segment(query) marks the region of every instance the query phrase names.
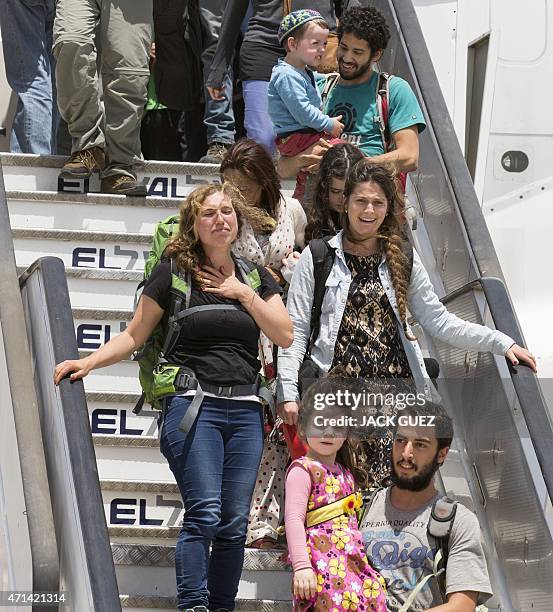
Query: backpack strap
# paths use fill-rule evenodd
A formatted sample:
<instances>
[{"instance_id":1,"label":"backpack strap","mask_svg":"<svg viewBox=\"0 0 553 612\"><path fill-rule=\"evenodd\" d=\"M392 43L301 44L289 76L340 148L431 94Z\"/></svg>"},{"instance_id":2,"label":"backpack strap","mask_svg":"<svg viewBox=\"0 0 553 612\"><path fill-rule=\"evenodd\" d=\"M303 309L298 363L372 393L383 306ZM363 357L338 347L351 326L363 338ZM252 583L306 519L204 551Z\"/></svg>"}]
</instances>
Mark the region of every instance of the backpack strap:
<instances>
[{"instance_id":1,"label":"backpack strap","mask_svg":"<svg viewBox=\"0 0 553 612\"><path fill-rule=\"evenodd\" d=\"M423 587L428 583L431 578L435 577L437 581L443 601L445 602L446 598L446 569L449 550L449 538L453 525L456 514L458 502L444 496L435 501L432 507L427 527L427 533L437 540L438 546L433 562L433 570L416 584L409 596L398 612L408 612L416 597Z\"/></svg>"},{"instance_id":2,"label":"backpack strap","mask_svg":"<svg viewBox=\"0 0 553 612\"><path fill-rule=\"evenodd\" d=\"M413 246L409 240L402 240L401 248L405 256L407 257L409 265L410 277L413 269L414 257L414 251Z\"/></svg>"},{"instance_id":3,"label":"backpack strap","mask_svg":"<svg viewBox=\"0 0 553 612\"><path fill-rule=\"evenodd\" d=\"M170 302L167 324L167 331L160 357L161 361L165 359L172 351L178 339L184 321L180 316L182 312L188 309L190 303L192 287L192 278L190 272L184 273L177 269L176 275L184 285L179 286L185 291L173 292L174 298ZM174 260L171 258L171 274L175 275L174 266Z\"/></svg>"},{"instance_id":4,"label":"backpack strap","mask_svg":"<svg viewBox=\"0 0 553 612\"><path fill-rule=\"evenodd\" d=\"M335 257L335 250L328 243L331 237L311 240L309 244L313 260L314 280L314 294L310 319L310 327L311 331L306 349L306 355L310 355L311 349L319 334L320 330L320 316L326 288L325 284L334 263Z\"/></svg>"},{"instance_id":5,"label":"backpack strap","mask_svg":"<svg viewBox=\"0 0 553 612\"><path fill-rule=\"evenodd\" d=\"M336 84L340 76L338 72L334 72L327 75L326 76L325 84L321 92L322 109L325 113L327 108L325 108L328 97Z\"/></svg>"},{"instance_id":6,"label":"backpack strap","mask_svg":"<svg viewBox=\"0 0 553 612\"><path fill-rule=\"evenodd\" d=\"M388 123L389 115L389 103L390 81L393 76L385 72L380 72L378 78L376 101L377 113L377 120L383 144L384 152L389 152L391 145L391 136Z\"/></svg>"},{"instance_id":7,"label":"backpack strap","mask_svg":"<svg viewBox=\"0 0 553 612\"><path fill-rule=\"evenodd\" d=\"M445 573L449 552L449 537L452 529L456 514L458 502L455 501L446 496L434 501L427 527L428 534L435 538L438 544L438 548L437 555L441 551L441 558L436 567L438 571L437 577L442 597L445 601L446 586L445 579Z\"/></svg>"},{"instance_id":8,"label":"backpack strap","mask_svg":"<svg viewBox=\"0 0 553 612\"><path fill-rule=\"evenodd\" d=\"M398 612L408 612L416 597L421 590L431 578L435 577L437 581L443 601L445 602L446 598L446 569L449 550L449 538L453 525L457 509L457 502L445 496L435 501L432 507L427 527L428 534L435 538L438 544L438 548L434 557L432 573L428 574L418 582L401 608Z\"/></svg>"}]
</instances>

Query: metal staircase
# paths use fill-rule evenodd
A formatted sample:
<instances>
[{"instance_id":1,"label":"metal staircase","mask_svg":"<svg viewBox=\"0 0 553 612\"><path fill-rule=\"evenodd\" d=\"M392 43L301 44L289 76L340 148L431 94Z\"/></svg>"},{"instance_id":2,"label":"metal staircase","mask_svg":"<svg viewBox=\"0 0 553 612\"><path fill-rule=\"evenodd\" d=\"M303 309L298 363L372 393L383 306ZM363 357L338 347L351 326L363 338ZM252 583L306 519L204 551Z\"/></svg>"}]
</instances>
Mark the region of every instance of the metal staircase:
<instances>
[{"instance_id":1,"label":"metal staircase","mask_svg":"<svg viewBox=\"0 0 553 612\"><path fill-rule=\"evenodd\" d=\"M58 175L63 159L50 157L3 155L1 159L17 264L20 273L40 257L55 256L65 263L79 355L85 356L122 331L132 316L134 292L142 274L155 224L177 210L182 198L159 196L183 195L205 180L218 180L216 167L168 163L147 163L139 177L155 195L142 199L82 192L99 187L96 181L58 181ZM159 450L156 412L145 410L138 416L131 412L139 396L137 365L130 360L91 373L84 382L104 509L119 588L121 606L127 610L175 609L174 545L182 518L182 501L172 474ZM280 558L281 552L247 550L238 597L240 610L290 610L290 575Z\"/></svg>"}]
</instances>

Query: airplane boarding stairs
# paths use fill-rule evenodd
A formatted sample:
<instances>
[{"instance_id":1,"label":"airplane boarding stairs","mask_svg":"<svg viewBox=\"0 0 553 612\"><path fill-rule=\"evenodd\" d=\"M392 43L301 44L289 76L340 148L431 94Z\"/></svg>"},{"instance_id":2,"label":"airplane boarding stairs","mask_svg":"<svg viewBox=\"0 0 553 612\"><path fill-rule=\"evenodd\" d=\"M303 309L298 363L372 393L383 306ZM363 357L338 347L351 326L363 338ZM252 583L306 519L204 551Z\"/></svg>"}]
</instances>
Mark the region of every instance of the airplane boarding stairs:
<instances>
[{"instance_id":1,"label":"airplane boarding stairs","mask_svg":"<svg viewBox=\"0 0 553 612\"><path fill-rule=\"evenodd\" d=\"M174 607L174 542L182 515L182 505L173 477L158 449L156 415L146 410L138 417L131 412L139 392L135 364L129 361L90 374L84 385L89 422L73 415L84 414L85 398L80 384L63 383L56 395L50 381L52 364L71 355L87 354L121 331L130 319L135 288L140 279L155 223L175 211L184 195L201 182L217 180L216 167L173 163L147 163L138 175L148 186L149 198L141 199L97 194L98 182L57 181L62 158L1 155L17 267L21 273L38 258L57 256L65 263L67 287L60 276L60 263L44 259L21 278L37 391L43 411L41 418L60 561L60 582L77 591L86 589L69 569L77 555L90 576L87 602L74 610L150 610ZM441 474L444 488L475 511L482 527L495 596L488 605L502 610L549 611L553 600L553 551L551 499L553 492L553 429L537 381L525 367L510 372L504 359L434 344L417 328L427 353L437 358L441 367L440 392L457 425L456 441ZM408 196L418 215L411 235L438 291L452 312L470 320L495 325L522 343L523 338L504 286L501 271L411 5L400 0L382 0L376 3L394 27L385 70L410 80L429 122L421 137L420 169L409 177ZM290 610L290 574L275 552L247 551L239 593L239 610ZM57 419L44 412L47 403L70 395ZM70 488L64 488L63 469L71 469L77 457ZM45 329L54 348L50 350L38 330ZM74 334L67 299L71 300ZM97 535L92 547L90 529ZM61 453L70 462L62 466Z\"/></svg>"}]
</instances>

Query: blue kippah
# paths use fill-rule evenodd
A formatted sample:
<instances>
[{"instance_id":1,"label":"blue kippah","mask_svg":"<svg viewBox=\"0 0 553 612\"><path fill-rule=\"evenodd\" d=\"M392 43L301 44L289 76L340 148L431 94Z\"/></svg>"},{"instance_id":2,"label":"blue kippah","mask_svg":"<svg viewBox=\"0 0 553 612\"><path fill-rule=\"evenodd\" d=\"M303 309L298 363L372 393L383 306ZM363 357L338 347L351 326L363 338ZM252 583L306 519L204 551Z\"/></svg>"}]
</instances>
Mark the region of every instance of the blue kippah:
<instances>
[{"instance_id":1,"label":"blue kippah","mask_svg":"<svg viewBox=\"0 0 553 612\"><path fill-rule=\"evenodd\" d=\"M292 12L285 16L281 22L278 32L278 40L281 45L283 40L299 27L310 21L323 19L320 13L311 9L301 9Z\"/></svg>"}]
</instances>

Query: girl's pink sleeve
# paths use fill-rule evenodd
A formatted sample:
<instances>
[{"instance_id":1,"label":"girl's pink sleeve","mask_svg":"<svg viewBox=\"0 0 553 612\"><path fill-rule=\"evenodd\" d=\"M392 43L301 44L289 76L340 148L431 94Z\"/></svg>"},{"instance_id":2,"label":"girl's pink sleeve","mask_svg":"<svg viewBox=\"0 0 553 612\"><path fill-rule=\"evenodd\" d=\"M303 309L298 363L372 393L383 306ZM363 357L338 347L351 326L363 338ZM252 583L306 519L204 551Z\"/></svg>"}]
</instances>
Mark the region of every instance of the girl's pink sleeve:
<instances>
[{"instance_id":1,"label":"girl's pink sleeve","mask_svg":"<svg viewBox=\"0 0 553 612\"><path fill-rule=\"evenodd\" d=\"M308 554L305 526L305 519L311 488L311 478L307 471L299 465L292 465L287 476L285 490L285 526L289 555L294 571L312 567Z\"/></svg>"}]
</instances>

